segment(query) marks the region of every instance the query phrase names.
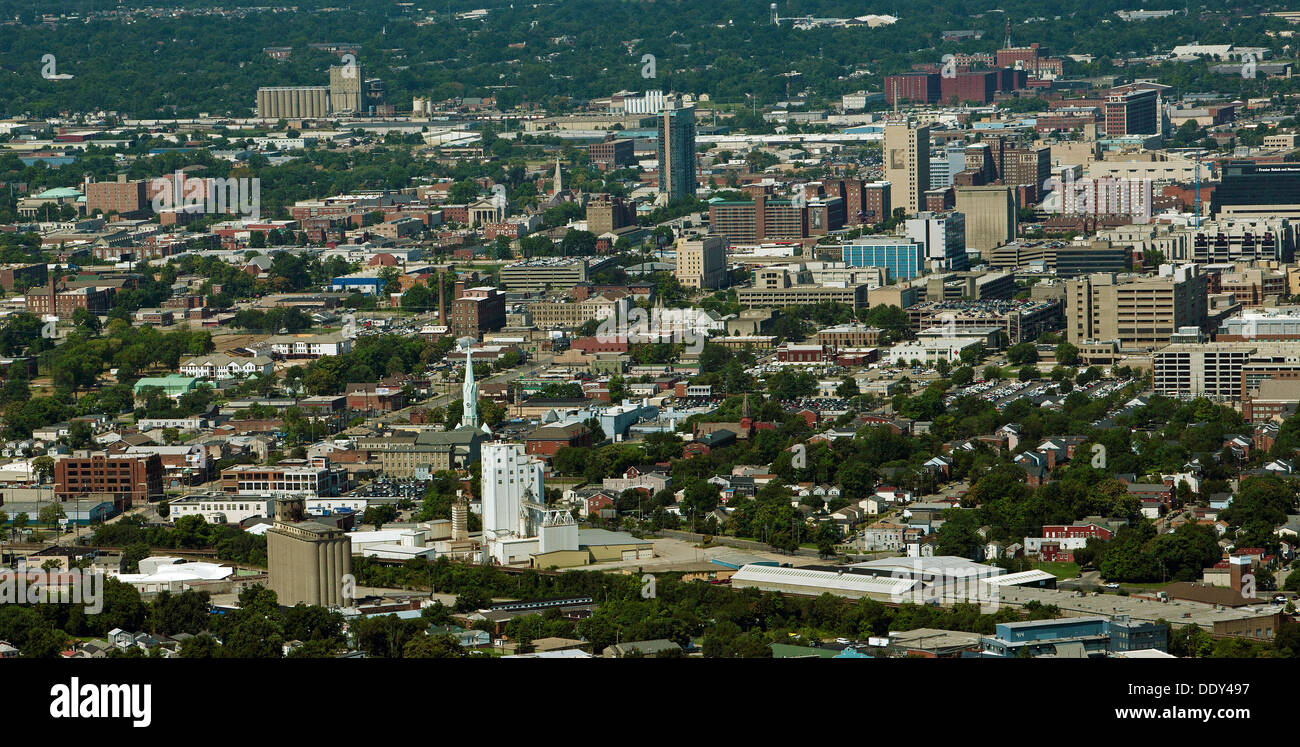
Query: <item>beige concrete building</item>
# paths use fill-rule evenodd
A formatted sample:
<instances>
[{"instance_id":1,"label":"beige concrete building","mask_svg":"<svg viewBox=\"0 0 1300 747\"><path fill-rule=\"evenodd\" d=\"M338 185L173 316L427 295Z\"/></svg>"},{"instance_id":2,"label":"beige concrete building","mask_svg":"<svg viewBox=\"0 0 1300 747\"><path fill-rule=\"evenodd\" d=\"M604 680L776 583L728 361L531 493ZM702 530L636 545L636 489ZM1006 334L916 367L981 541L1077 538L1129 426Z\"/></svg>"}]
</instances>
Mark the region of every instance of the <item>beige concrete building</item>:
<instances>
[{"instance_id":1,"label":"beige concrete building","mask_svg":"<svg viewBox=\"0 0 1300 747\"><path fill-rule=\"evenodd\" d=\"M257 106L259 118L290 119L326 117L330 114L329 88L325 86L309 86L305 87L264 87L257 90Z\"/></svg>"},{"instance_id":2,"label":"beige concrete building","mask_svg":"<svg viewBox=\"0 0 1300 747\"><path fill-rule=\"evenodd\" d=\"M1055 142L1050 146L1052 166L1075 165L1086 167L1101 157L1100 145L1089 134L1080 140ZM1095 131L1095 125L1090 124L1085 127L1089 131Z\"/></svg>"},{"instance_id":3,"label":"beige concrete building","mask_svg":"<svg viewBox=\"0 0 1300 747\"><path fill-rule=\"evenodd\" d=\"M1132 247L1135 252L1158 251L1169 261L1192 261L1192 232L1184 228L1177 228L1155 224L1131 224L1097 231L1094 238L1099 241L1108 241L1116 245L1126 245Z\"/></svg>"},{"instance_id":4,"label":"beige concrete building","mask_svg":"<svg viewBox=\"0 0 1300 747\"><path fill-rule=\"evenodd\" d=\"M363 109L362 84L363 80L361 68L355 64L339 66L331 66L329 70L329 86L331 111L336 112L350 111L360 113Z\"/></svg>"},{"instance_id":5,"label":"beige concrete building","mask_svg":"<svg viewBox=\"0 0 1300 747\"><path fill-rule=\"evenodd\" d=\"M1190 159L1171 157L1156 153L1133 154L1124 160L1106 160L1089 163L1085 171L1088 177L1094 179L1110 178L1119 179L1146 179L1154 181L1164 181L1189 182L1195 179L1197 163Z\"/></svg>"},{"instance_id":6,"label":"beige concrete building","mask_svg":"<svg viewBox=\"0 0 1300 747\"><path fill-rule=\"evenodd\" d=\"M923 289L912 285L903 285L897 284L868 289L867 305L871 308L878 306L896 306L901 309L905 309L919 302L924 296Z\"/></svg>"},{"instance_id":7,"label":"beige concrete building","mask_svg":"<svg viewBox=\"0 0 1300 747\"><path fill-rule=\"evenodd\" d=\"M424 479L436 472L462 468L478 460L481 443L484 439L483 433L475 428L462 426L450 431L423 431L419 433L414 443L400 443L388 444L378 452L380 464L386 476L401 479L415 478Z\"/></svg>"},{"instance_id":8,"label":"beige concrete building","mask_svg":"<svg viewBox=\"0 0 1300 747\"><path fill-rule=\"evenodd\" d=\"M343 595L344 576L351 575L351 540L343 530L317 522L303 520L305 513L302 498L276 500L274 527L266 533L269 573L269 588L274 591L280 604L290 606L300 603L318 606L342 606L345 602Z\"/></svg>"},{"instance_id":9,"label":"beige concrete building","mask_svg":"<svg viewBox=\"0 0 1300 747\"><path fill-rule=\"evenodd\" d=\"M986 251L1013 240L1016 234L1017 224L1016 212L1017 208L1015 193L1008 186L983 186L956 187L956 210L966 215L966 247Z\"/></svg>"},{"instance_id":10,"label":"beige concrete building","mask_svg":"<svg viewBox=\"0 0 1300 747\"><path fill-rule=\"evenodd\" d=\"M726 256L726 240L720 236L708 236L701 239L692 240L680 239L676 246L677 262L675 276L679 283L688 288L717 288L725 286L727 277Z\"/></svg>"},{"instance_id":11,"label":"beige concrete building","mask_svg":"<svg viewBox=\"0 0 1300 747\"><path fill-rule=\"evenodd\" d=\"M501 286L511 290L527 290L566 289L589 280L594 273L613 263L612 258L551 257L539 257L522 260L502 267L499 274Z\"/></svg>"},{"instance_id":12,"label":"beige concrete building","mask_svg":"<svg viewBox=\"0 0 1300 747\"><path fill-rule=\"evenodd\" d=\"M1159 276L1122 279L1119 275L1103 273L1080 277L1066 282L1065 307L1068 340L1074 344L1089 341L1117 340L1123 350L1158 348L1169 344L1170 336L1183 327L1204 327L1207 316L1206 279L1194 265L1163 265Z\"/></svg>"},{"instance_id":13,"label":"beige concrete building","mask_svg":"<svg viewBox=\"0 0 1300 747\"><path fill-rule=\"evenodd\" d=\"M883 153L884 167L884 179L893 185L891 199L894 207L903 207L910 216L925 208L925 191L929 189L930 128L924 125L918 126L910 124L892 124L884 127Z\"/></svg>"},{"instance_id":14,"label":"beige concrete building","mask_svg":"<svg viewBox=\"0 0 1300 747\"><path fill-rule=\"evenodd\" d=\"M777 307L835 302L851 306L856 309L867 305L867 285L854 285L840 288L811 285L791 285L793 286L770 288L742 288L738 290L738 301L742 306L761 307Z\"/></svg>"},{"instance_id":15,"label":"beige concrete building","mask_svg":"<svg viewBox=\"0 0 1300 747\"><path fill-rule=\"evenodd\" d=\"M868 347L878 345L884 330L863 324L847 324L822 329L818 331L814 339L816 344L833 346L837 348L846 347Z\"/></svg>"},{"instance_id":16,"label":"beige concrete building","mask_svg":"<svg viewBox=\"0 0 1300 747\"><path fill-rule=\"evenodd\" d=\"M628 297L616 298L604 295L598 295L580 302L558 301L541 301L528 304L527 308L532 315L534 325L539 329L570 328L578 327L589 321L609 319L617 314L625 317L631 307Z\"/></svg>"}]
</instances>

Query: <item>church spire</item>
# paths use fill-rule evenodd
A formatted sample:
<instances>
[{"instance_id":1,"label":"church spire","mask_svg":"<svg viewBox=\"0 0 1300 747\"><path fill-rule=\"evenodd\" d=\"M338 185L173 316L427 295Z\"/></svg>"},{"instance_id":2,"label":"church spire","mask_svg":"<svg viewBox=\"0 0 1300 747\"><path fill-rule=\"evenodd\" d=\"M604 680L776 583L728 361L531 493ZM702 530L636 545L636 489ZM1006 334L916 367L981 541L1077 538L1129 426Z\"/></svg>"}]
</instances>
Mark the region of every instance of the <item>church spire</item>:
<instances>
[{"instance_id":1,"label":"church spire","mask_svg":"<svg viewBox=\"0 0 1300 747\"><path fill-rule=\"evenodd\" d=\"M466 371L462 397L463 405L462 426L476 428L480 425L477 410L478 387L474 379L474 374L472 356L472 350L466 349Z\"/></svg>"},{"instance_id":2,"label":"church spire","mask_svg":"<svg viewBox=\"0 0 1300 747\"><path fill-rule=\"evenodd\" d=\"M560 159L557 157L553 182L554 191L553 194L557 196L563 191L561 168Z\"/></svg>"}]
</instances>

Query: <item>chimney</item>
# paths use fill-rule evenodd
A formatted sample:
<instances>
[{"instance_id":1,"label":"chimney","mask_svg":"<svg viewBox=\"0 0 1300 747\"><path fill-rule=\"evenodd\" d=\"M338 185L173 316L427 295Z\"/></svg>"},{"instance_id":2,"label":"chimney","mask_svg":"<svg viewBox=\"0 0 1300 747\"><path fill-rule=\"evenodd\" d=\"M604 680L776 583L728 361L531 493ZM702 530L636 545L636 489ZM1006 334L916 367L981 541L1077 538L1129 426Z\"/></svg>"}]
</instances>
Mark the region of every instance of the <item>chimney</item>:
<instances>
[{"instance_id":1,"label":"chimney","mask_svg":"<svg viewBox=\"0 0 1300 747\"><path fill-rule=\"evenodd\" d=\"M444 272L440 270L437 275L439 299L439 324L446 325L445 290L445 279Z\"/></svg>"},{"instance_id":2,"label":"chimney","mask_svg":"<svg viewBox=\"0 0 1300 747\"><path fill-rule=\"evenodd\" d=\"M468 510L468 504L463 495L462 491L457 490L457 498L451 506L451 521L452 525L451 540L457 542L468 540L468 524L467 520Z\"/></svg>"},{"instance_id":3,"label":"chimney","mask_svg":"<svg viewBox=\"0 0 1300 747\"><path fill-rule=\"evenodd\" d=\"M1230 587L1240 595L1243 585L1243 577L1249 573L1251 561L1248 556L1239 556L1235 555L1230 557L1228 561L1230 570Z\"/></svg>"}]
</instances>

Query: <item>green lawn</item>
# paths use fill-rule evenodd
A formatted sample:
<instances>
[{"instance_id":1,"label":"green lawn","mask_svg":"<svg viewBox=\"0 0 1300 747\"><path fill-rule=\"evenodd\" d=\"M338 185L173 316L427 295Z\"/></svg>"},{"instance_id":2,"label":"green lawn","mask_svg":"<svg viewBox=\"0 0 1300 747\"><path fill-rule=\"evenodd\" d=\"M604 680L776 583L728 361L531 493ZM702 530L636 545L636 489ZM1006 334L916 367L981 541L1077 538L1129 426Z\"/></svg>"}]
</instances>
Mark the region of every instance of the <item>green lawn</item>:
<instances>
[{"instance_id":1,"label":"green lawn","mask_svg":"<svg viewBox=\"0 0 1300 747\"><path fill-rule=\"evenodd\" d=\"M1079 568L1078 564L1071 562L1038 562L1033 564L1034 569L1048 572L1056 576L1058 580L1062 580L1076 578L1079 573Z\"/></svg>"},{"instance_id":2,"label":"green lawn","mask_svg":"<svg viewBox=\"0 0 1300 747\"><path fill-rule=\"evenodd\" d=\"M1149 591L1162 589L1172 583L1170 580L1163 582L1119 582L1122 588L1142 590Z\"/></svg>"}]
</instances>

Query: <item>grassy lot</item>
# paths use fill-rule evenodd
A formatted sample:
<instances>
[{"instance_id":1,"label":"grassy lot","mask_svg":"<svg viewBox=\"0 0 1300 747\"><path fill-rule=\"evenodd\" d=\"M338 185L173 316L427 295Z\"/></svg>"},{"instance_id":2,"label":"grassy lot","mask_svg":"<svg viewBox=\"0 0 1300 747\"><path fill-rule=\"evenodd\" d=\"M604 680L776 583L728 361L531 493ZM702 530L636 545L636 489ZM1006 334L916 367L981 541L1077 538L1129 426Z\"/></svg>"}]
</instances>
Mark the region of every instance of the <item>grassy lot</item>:
<instances>
[{"instance_id":1,"label":"grassy lot","mask_svg":"<svg viewBox=\"0 0 1300 747\"><path fill-rule=\"evenodd\" d=\"M1033 569L1045 571L1054 575L1060 580L1076 578L1079 573L1079 568L1078 564L1071 562L1038 562L1033 564Z\"/></svg>"},{"instance_id":2,"label":"grassy lot","mask_svg":"<svg viewBox=\"0 0 1300 747\"><path fill-rule=\"evenodd\" d=\"M1131 582L1120 582L1121 588L1133 590L1157 590L1162 589L1172 583L1170 580L1165 582L1145 582L1141 583Z\"/></svg>"}]
</instances>

